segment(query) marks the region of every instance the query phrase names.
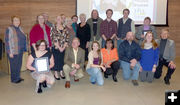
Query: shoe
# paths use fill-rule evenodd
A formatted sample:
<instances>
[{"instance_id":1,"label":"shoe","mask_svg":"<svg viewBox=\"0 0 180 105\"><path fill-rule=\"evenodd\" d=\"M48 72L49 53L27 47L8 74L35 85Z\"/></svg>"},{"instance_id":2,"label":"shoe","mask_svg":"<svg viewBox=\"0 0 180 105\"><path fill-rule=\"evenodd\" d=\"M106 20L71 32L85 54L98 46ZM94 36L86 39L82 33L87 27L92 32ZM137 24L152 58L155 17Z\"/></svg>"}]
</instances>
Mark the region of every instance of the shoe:
<instances>
[{"instance_id":1,"label":"shoe","mask_svg":"<svg viewBox=\"0 0 180 105\"><path fill-rule=\"evenodd\" d=\"M115 77L117 76L112 76L114 81L114 82L118 82L117 78Z\"/></svg>"},{"instance_id":2,"label":"shoe","mask_svg":"<svg viewBox=\"0 0 180 105\"><path fill-rule=\"evenodd\" d=\"M47 86L47 84L45 80L42 84L45 89Z\"/></svg>"},{"instance_id":3,"label":"shoe","mask_svg":"<svg viewBox=\"0 0 180 105\"><path fill-rule=\"evenodd\" d=\"M91 84L96 84L96 82L91 82Z\"/></svg>"},{"instance_id":4,"label":"shoe","mask_svg":"<svg viewBox=\"0 0 180 105\"><path fill-rule=\"evenodd\" d=\"M65 73L61 72L63 73L60 72L60 75L61 79L65 79L65 76L63 74Z\"/></svg>"},{"instance_id":5,"label":"shoe","mask_svg":"<svg viewBox=\"0 0 180 105\"><path fill-rule=\"evenodd\" d=\"M65 79L65 76L61 76L60 74L61 79Z\"/></svg>"},{"instance_id":6,"label":"shoe","mask_svg":"<svg viewBox=\"0 0 180 105\"><path fill-rule=\"evenodd\" d=\"M169 79L164 78L164 81L166 85L170 85L170 83Z\"/></svg>"},{"instance_id":7,"label":"shoe","mask_svg":"<svg viewBox=\"0 0 180 105\"><path fill-rule=\"evenodd\" d=\"M17 81L12 83L16 83L17 84L25 80L21 78Z\"/></svg>"},{"instance_id":8,"label":"shoe","mask_svg":"<svg viewBox=\"0 0 180 105\"><path fill-rule=\"evenodd\" d=\"M75 82L79 82L79 79L74 79Z\"/></svg>"},{"instance_id":9,"label":"shoe","mask_svg":"<svg viewBox=\"0 0 180 105\"><path fill-rule=\"evenodd\" d=\"M137 81L138 80L132 80L132 82L134 86L138 86L139 85Z\"/></svg>"},{"instance_id":10,"label":"shoe","mask_svg":"<svg viewBox=\"0 0 180 105\"><path fill-rule=\"evenodd\" d=\"M70 88L70 81L66 81L65 86L65 88Z\"/></svg>"},{"instance_id":11,"label":"shoe","mask_svg":"<svg viewBox=\"0 0 180 105\"><path fill-rule=\"evenodd\" d=\"M39 87L38 88L37 93L42 93L41 84L43 83L39 83Z\"/></svg>"},{"instance_id":12,"label":"shoe","mask_svg":"<svg viewBox=\"0 0 180 105\"><path fill-rule=\"evenodd\" d=\"M56 78L55 74L54 77L56 80L60 80L60 78L58 78L60 77Z\"/></svg>"},{"instance_id":13,"label":"shoe","mask_svg":"<svg viewBox=\"0 0 180 105\"><path fill-rule=\"evenodd\" d=\"M106 74L103 75L105 76L103 77L108 78L108 75Z\"/></svg>"}]
</instances>

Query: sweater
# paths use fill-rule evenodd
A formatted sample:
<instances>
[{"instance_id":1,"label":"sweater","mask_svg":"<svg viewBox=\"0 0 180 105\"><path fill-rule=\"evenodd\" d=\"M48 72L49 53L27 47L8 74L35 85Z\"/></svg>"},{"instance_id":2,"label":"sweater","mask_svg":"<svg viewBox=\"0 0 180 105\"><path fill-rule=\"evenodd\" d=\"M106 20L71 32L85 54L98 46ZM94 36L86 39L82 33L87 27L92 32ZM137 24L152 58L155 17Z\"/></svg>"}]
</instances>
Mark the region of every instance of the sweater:
<instances>
[{"instance_id":1,"label":"sweater","mask_svg":"<svg viewBox=\"0 0 180 105\"><path fill-rule=\"evenodd\" d=\"M140 63L143 69L143 70L148 71L152 71L153 65L157 65L159 57L159 48L154 49L152 48L148 49L141 49L141 58Z\"/></svg>"},{"instance_id":2,"label":"sweater","mask_svg":"<svg viewBox=\"0 0 180 105\"><path fill-rule=\"evenodd\" d=\"M32 45L32 43L35 43L39 40L44 40L44 34L43 30L39 24L35 24L37 25L34 25L30 32L30 45ZM50 29L46 24L45 26L46 31L48 38L50 48L52 44L52 42L51 44L50 33Z\"/></svg>"}]
</instances>

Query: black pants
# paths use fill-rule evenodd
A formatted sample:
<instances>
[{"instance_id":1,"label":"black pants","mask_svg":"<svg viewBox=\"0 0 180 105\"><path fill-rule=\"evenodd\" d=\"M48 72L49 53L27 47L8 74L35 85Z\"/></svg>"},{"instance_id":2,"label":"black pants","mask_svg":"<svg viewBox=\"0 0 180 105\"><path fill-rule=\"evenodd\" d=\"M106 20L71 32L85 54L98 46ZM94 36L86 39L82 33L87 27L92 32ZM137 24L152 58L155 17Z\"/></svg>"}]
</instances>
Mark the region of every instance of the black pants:
<instances>
[{"instance_id":1,"label":"black pants","mask_svg":"<svg viewBox=\"0 0 180 105\"><path fill-rule=\"evenodd\" d=\"M113 74L111 75L116 76L118 72L119 66L120 68L120 63L118 61L114 61L110 66L111 66L111 68L107 68L105 72L104 71L104 75L110 75Z\"/></svg>"},{"instance_id":2,"label":"black pants","mask_svg":"<svg viewBox=\"0 0 180 105\"><path fill-rule=\"evenodd\" d=\"M15 56L12 58L9 57L9 53L8 56L8 57L10 64L11 78L11 82L16 82L21 79L20 74L21 67L22 65L22 61L23 53L21 53L17 55L13 55Z\"/></svg>"},{"instance_id":3,"label":"black pants","mask_svg":"<svg viewBox=\"0 0 180 105\"><path fill-rule=\"evenodd\" d=\"M172 68L168 67L169 62L168 62L164 59L159 59L159 64L157 68L156 67L156 71L154 75L155 78L158 79L161 77L162 73L163 66L165 66L169 69L168 70L166 74L165 79L169 80L170 78L171 80L171 76L175 70L176 69L170 69Z\"/></svg>"}]
</instances>

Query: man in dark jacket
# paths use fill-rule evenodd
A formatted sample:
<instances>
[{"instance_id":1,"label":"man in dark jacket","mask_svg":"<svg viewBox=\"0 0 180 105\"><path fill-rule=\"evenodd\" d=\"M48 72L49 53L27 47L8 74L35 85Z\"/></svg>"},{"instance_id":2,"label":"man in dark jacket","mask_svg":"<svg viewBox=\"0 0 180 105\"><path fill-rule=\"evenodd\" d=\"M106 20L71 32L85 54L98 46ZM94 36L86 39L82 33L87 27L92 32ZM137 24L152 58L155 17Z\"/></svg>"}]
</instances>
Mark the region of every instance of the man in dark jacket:
<instances>
[{"instance_id":1,"label":"man in dark jacket","mask_svg":"<svg viewBox=\"0 0 180 105\"><path fill-rule=\"evenodd\" d=\"M123 72L123 76L124 80L127 80L131 78L132 80L133 85L136 86L138 85L137 79L138 80L140 66L139 61L141 57L141 51L140 47L134 40L134 36L133 32L128 32L126 35L126 40L125 40L120 44L119 49L119 57L121 61L121 65Z\"/></svg>"}]
</instances>

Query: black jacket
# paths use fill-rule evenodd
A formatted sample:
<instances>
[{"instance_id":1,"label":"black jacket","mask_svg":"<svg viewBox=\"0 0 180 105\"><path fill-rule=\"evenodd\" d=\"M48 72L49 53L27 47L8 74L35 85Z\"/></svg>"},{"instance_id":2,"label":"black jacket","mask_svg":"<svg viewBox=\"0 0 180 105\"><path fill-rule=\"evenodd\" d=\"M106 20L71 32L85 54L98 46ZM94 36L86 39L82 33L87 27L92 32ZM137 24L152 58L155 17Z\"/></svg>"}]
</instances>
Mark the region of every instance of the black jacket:
<instances>
[{"instance_id":1,"label":"black jacket","mask_svg":"<svg viewBox=\"0 0 180 105\"><path fill-rule=\"evenodd\" d=\"M134 41L132 41L131 46L127 40L126 40L122 42L119 47L119 56L120 60L127 62L130 62L130 60L135 59L138 61L140 60L141 56L141 49L139 45L140 44L138 44Z\"/></svg>"}]
</instances>

